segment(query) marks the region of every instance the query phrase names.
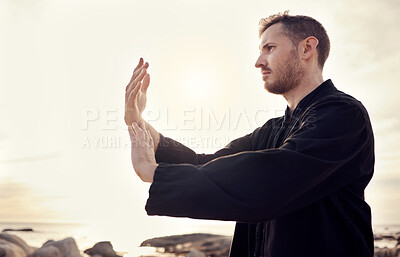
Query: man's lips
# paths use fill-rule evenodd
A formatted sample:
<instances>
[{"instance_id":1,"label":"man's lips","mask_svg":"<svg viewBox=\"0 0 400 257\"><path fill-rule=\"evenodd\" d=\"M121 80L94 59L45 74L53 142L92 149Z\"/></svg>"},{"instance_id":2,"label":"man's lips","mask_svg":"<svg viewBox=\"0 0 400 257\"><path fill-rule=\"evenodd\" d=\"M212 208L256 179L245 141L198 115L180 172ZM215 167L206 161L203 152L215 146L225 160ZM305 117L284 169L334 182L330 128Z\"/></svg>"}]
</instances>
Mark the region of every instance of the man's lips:
<instances>
[{"instance_id":1,"label":"man's lips","mask_svg":"<svg viewBox=\"0 0 400 257\"><path fill-rule=\"evenodd\" d=\"M272 72L267 70L263 70L261 71L262 77L262 79L265 81L267 78L271 73Z\"/></svg>"},{"instance_id":2,"label":"man's lips","mask_svg":"<svg viewBox=\"0 0 400 257\"><path fill-rule=\"evenodd\" d=\"M266 75L271 74L271 70L267 69L262 69L261 72L262 75Z\"/></svg>"}]
</instances>

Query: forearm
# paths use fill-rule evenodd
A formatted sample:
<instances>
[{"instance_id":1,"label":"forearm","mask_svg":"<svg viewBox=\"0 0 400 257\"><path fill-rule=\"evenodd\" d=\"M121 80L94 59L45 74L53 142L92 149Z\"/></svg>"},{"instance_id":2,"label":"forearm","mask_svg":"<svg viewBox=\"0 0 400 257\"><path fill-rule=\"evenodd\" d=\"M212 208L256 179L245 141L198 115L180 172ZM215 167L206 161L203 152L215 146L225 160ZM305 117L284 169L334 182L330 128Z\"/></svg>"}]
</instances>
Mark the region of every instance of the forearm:
<instances>
[{"instance_id":1,"label":"forearm","mask_svg":"<svg viewBox=\"0 0 400 257\"><path fill-rule=\"evenodd\" d=\"M138 123L142 123L143 122L146 128L150 133L154 143L154 152L156 155L157 162L178 163L183 163L200 164L200 163L196 154L194 151L178 142L169 138L164 137L164 141L161 140L162 135L150 124L141 117ZM160 143L162 144L160 147Z\"/></svg>"},{"instance_id":2,"label":"forearm","mask_svg":"<svg viewBox=\"0 0 400 257\"><path fill-rule=\"evenodd\" d=\"M173 163L177 164L182 163L189 163L195 165L199 165L204 164L216 158L237 153L244 151L248 151L252 150L251 139L251 134L246 135L240 138L236 139L231 142L226 146L213 154L196 154L193 150L178 142L172 139L167 137L163 137L157 130L142 118L140 118L140 122L144 122L146 128L150 133L153 139L154 143L154 151L156 154L156 159L158 163L160 162ZM259 129L258 127L253 133L258 133Z\"/></svg>"},{"instance_id":3,"label":"forearm","mask_svg":"<svg viewBox=\"0 0 400 257\"><path fill-rule=\"evenodd\" d=\"M198 165L204 164L219 157L233 154L238 153L244 151L248 151L252 150L252 147L250 139L250 134L232 141L227 145L223 148L212 154L197 154L191 149L179 142L172 139L159 134L160 138L159 139L158 148L156 154L156 159L158 163L182 164L183 163Z\"/></svg>"}]
</instances>

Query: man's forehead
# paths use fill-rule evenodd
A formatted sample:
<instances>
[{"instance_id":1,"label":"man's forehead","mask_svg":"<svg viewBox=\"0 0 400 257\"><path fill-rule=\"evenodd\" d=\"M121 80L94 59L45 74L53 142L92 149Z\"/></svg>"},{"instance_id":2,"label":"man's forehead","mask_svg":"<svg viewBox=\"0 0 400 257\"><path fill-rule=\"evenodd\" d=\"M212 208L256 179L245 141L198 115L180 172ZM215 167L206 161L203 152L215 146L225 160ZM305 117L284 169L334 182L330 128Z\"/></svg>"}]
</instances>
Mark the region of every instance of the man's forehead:
<instances>
[{"instance_id":1,"label":"man's forehead","mask_svg":"<svg viewBox=\"0 0 400 257\"><path fill-rule=\"evenodd\" d=\"M282 32L282 25L281 23L277 23L272 25L264 31L261 35L261 40L259 48L261 49L263 46L271 42L276 42L280 40L282 40L283 35Z\"/></svg>"}]
</instances>

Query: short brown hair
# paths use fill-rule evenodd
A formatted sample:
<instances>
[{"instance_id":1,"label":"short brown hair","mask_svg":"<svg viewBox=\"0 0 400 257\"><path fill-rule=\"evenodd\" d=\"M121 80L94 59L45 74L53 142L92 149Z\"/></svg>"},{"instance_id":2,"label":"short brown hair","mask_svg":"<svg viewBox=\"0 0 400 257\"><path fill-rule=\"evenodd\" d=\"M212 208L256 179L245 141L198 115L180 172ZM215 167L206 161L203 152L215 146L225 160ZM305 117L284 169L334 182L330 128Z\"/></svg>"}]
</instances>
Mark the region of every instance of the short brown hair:
<instances>
[{"instance_id":1,"label":"short brown hair","mask_svg":"<svg viewBox=\"0 0 400 257\"><path fill-rule=\"evenodd\" d=\"M301 15L292 16L288 14L288 10L283 13L279 13L260 20L259 25L259 36L261 37L262 33L266 30L271 26L278 23L282 23L282 31L291 41L294 46L298 46L299 42L305 39L310 36L313 36L317 38L319 42L317 46L318 59L318 63L321 68L323 68L326 60L328 57L330 49L330 41L325 29L319 22L312 18L307 16L299 16Z\"/></svg>"}]
</instances>

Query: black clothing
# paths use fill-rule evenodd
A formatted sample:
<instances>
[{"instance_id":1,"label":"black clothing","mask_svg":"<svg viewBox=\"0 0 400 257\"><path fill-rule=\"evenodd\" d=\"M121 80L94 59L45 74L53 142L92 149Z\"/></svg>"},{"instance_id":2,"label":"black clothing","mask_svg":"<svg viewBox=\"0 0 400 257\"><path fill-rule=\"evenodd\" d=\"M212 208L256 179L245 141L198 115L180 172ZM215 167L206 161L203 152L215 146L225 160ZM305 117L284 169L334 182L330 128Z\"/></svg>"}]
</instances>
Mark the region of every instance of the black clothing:
<instances>
[{"instance_id":1,"label":"black clothing","mask_svg":"<svg viewBox=\"0 0 400 257\"><path fill-rule=\"evenodd\" d=\"M148 215L162 215L193 218L237 221L230 256L235 257L290 257L294 256L319 257L340 257L373 256L374 250L370 208L364 200L364 190L372 177L374 164L374 142L372 130L367 112L361 103L352 97L337 90L329 79L302 99L292 114L288 108L283 117L271 119L252 133L233 141L224 148L213 154L195 154L192 150L173 140L162 136L156 154L156 160L160 163L155 172L154 181L150 188L146 208Z\"/></svg>"}]
</instances>

